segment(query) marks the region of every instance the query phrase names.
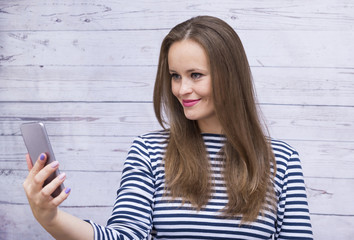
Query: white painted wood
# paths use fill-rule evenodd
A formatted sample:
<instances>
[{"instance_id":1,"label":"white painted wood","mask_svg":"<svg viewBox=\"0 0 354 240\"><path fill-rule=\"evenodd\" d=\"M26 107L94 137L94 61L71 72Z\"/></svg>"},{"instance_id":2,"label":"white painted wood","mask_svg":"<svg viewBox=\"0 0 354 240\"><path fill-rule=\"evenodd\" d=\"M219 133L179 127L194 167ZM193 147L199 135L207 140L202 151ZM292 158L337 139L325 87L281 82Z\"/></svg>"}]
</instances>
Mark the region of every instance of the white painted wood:
<instances>
[{"instance_id":1,"label":"white painted wood","mask_svg":"<svg viewBox=\"0 0 354 240\"><path fill-rule=\"evenodd\" d=\"M333 141L335 142L327 141L308 141L300 140L298 141L290 140L285 141L292 146L298 151L302 165L303 171L305 176L315 178L333 178L354 179L354 165L353 157L354 147L354 142L352 141L347 142L343 141ZM354 190L354 185L344 184L348 188L353 188Z\"/></svg>"},{"instance_id":2,"label":"white painted wood","mask_svg":"<svg viewBox=\"0 0 354 240\"><path fill-rule=\"evenodd\" d=\"M256 30L301 30L305 31L314 30L324 31L333 30L353 30L353 2L349 0L336 1L332 0L313 0L281 1L277 0L267 1L251 0L247 1L233 0L214 1L208 0L182 1L166 0L150 1L146 0L125 2L112 0L100 2L94 0L84 1L49 1L42 0L26 2L20 0L0 1L0 7L4 13L0 27L5 30L22 30L26 29L35 30L94 30L143 29L170 28L179 22L197 15L214 15L223 19L239 29Z\"/></svg>"},{"instance_id":3,"label":"white painted wood","mask_svg":"<svg viewBox=\"0 0 354 240\"><path fill-rule=\"evenodd\" d=\"M333 216L327 215L311 215L312 225L313 225L314 239L324 240L328 239L344 239L348 240L352 239L354 234L353 221L353 217L339 216L331 215Z\"/></svg>"},{"instance_id":4,"label":"white painted wood","mask_svg":"<svg viewBox=\"0 0 354 240\"><path fill-rule=\"evenodd\" d=\"M19 127L21 123L28 121L46 121L52 135L72 135L117 136L126 135L135 136L149 131L161 129L155 118L151 103L75 103L77 102L47 103L7 103L5 108L0 108L2 115L0 118L4 127L0 130L0 134L6 135L19 134ZM274 138L283 139L343 141L354 141L354 126L353 122L354 108L348 107L332 107L284 105L261 105L262 111L266 119L271 134Z\"/></svg>"},{"instance_id":5,"label":"white painted wood","mask_svg":"<svg viewBox=\"0 0 354 240\"><path fill-rule=\"evenodd\" d=\"M7 66L30 65L91 65L96 66L109 65L156 65L161 42L168 30L148 30L144 31L134 30L127 31L82 31L28 32L24 31L18 32L0 32L1 45L6 45L2 52L3 65ZM240 30L238 32L246 50L251 66L279 67L324 68L352 68L354 60L354 56L349 52L354 52L354 46L350 43L354 42L354 31L307 31L305 36L303 31L254 31ZM328 46L347 46L345 47L330 47Z\"/></svg>"},{"instance_id":6,"label":"white painted wood","mask_svg":"<svg viewBox=\"0 0 354 240\"><path fill-rule=\"evenodd\" d=\"M56 159L61 162L61 169L65 171L99 171L103 172L108 171L121 171L126 157L134 137L126 137L84 136L50 136L53 150L55 153ZM0 138L0 150L3 154L0 155L0 163L3 169L10 170L27 170L27 166L25 163L25 159L26 149L21 136L9 136Z\"/></svg>"},{"instance_id":7,"label":"white painted wood","mask_svg":"<svg viewBox=\"0 0 354 240\"><path fill-rule=\"evenodd\" d=\"M46 66L42 67L37 66L33 67L2 67L2 78L0 81L0 100L5 101L40 101L44 99L47 101L96 101L100 102L109 101L148 101L152 102L153 87L156 74L156 66L120 66L116 67L104 66L100 67L84 66L72 67L74 66Z\"/></svg>"},{"instance_id":8,"label":"white painted wood","mask_svg":"<svg viewBox=\"0 0 354 240\"><path fill-rule=\"evenodd\" d=\"M316 178L305 178L307 190L310 212L314 214L339 215L343 215L354 216L354 206L352 203L352 198L348 192L349 189L354 189L354 178L320 178Z\"/></svg>"},{"instance_id":9,"label":"white painted wood","mask_svg":"<svg viewBox=\"0 0 354 240\"><path fill-rule=\"evenodd\" d=\"M67 171L121 171L125 159L134 137L126 136L114 137L102 136L55 136L51 135L50 138L57 158L61 163L61 169ZM286 142L291 145L299 152L302 165L305 176L315 178L315 177L324 178L337 178L354 179L353 142L320 141L288 140ZM2 169L11 170L27 170L24 158L26 151L24 144L21 137L17 135L15 136L3 136L0 140L0 162Z\"/></svg>"},{"instance_id":10,"label":"white painted wood","mask_svg":"<svg viewBox=\"0 0 354 240\"><path fill-rule=\"evenodd\" d=\"M3 66L1 71L0 90L0 100L17 102L28 101L77 101L96 101L100 102L109 101L152 101L153 85L155 80L156 66L118 66L114 67L108 66L97 67L91 66L47 66L7 67ZM259 102L264 103L288 104L354 106L354 73L353 69L329 68L301 68L253 67L252 71ZM322 99L326 97L326 103Z\"/></svg>"},{"instance_id":11,"label":"white painted wood","mask_svg":"<svg viewBox=\"0 0 354 240\"><path fill-rule=\"evenodd\" d=\"M71 187L70 200L65 201L63 206L70 207L100 206L109 207L113 205L115 199L121 176L121 172L116 171L65 171L67 175L67 179L65 185ZM352 199L348 193L348 186L354 186L354 179L332 178L305 178L309 203L311 213L318 214L354 216L354 205L352 204ZM27 175L27 171L12 170L10 171L2 171L0 175L1 182L7 186L14 186L6 190L7 194L0 195L0 203L14 205L24 205L28 203L23 191L19 191L22 187L22 183ZM11 199L7 198L11 193Z\"/></svg>"}]
</instances>

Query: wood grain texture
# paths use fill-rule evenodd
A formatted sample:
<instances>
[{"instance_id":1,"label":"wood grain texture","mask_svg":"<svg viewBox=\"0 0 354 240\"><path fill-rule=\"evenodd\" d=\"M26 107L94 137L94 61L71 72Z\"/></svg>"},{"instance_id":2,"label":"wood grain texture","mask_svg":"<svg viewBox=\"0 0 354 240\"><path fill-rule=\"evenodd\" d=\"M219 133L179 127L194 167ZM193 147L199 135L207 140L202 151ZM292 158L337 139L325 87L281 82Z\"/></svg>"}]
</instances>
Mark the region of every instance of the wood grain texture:
<instances>
[{"instance_id":1,"label":"wood grain texture","mask_svg":"<svg viewBox=\"0 0 354 240\"><path fill-rule=\"evenodd\" d=\"M96 66L107 65L144 65L156 65L161 42L168 31L164 30L148 30L144 31L134 30L127 31L104 31L100 32L90 31L77 31L70 32L62 31L46 32L42 31L28 32L0 32L0 45L2 52L1 63L6 66L33 65L71 65L75 66L82 65ZM351 43L354 42L354 31L310 31L305 34L301 31L253 31L239 30L238 34L243 42L251 66L278 67L323 68L351 68L354 61L354 56L349 52L354 52L354 48ZM344 48L333 46L347 46Z\"/></svg>"},{"instance_id":2,"label":"wood grain texture","mask_svg":"<svg viewBox=\"0 0 354 240\"><path fill-rule=\"evenodd\" d=\"M5 108L0 108L2 115L0 119L4 128L0 129L0 135L8 135L19 134L19 127L21 123L28 121L41 121L46 122L50 130L53 135L92 136L117 136L126 135L135 136L149 131L161 129L155 118L152 103L127 103L123 102L113 103L108 103L54 102L27 102L22 104L14 103L7 103ZM354 108L348 107L331 107L287 105L261 105L261 109L265 118L271 134L274 138L282 139L342 141L354 141L354 124L353 120L354 112Z\"/></svg>"},{"instance_id":3,"label":"wood grain texture","mask_svg":"<svg viewBox=\"0 0 354 240\"><path fill-rule=\"evenodd\" d=\"M284 140L298 150L304 172L315 239L352 239L354 226L354 209L352 204L354 184L354 66L354 2L349 0L279 0L263 1L257 0L185 1L95 1L34 1L15 0L0 2L0 193L0 239L52 239L33 218L21 185L27 173L24 155L26 151L19 130L20 123L31 121L45 121L61 170L67 172L68 178L65 184L73 188L70 198L61 206L64 210L84 219L90 219L104 225L111 211L125 158L135 136L161 128L156 121L152 106L152 95L159 49L162 39L172 26L193 16L206 14L219 17L228 22L239 34L244 44L251 66L259 104L272 137Z\"/></svg>"},{"instance_id":4,"label":"wood grain texture","mask_svg":"<svg viewBox=\"0 0 354 240\"><path fill-rule=\"evenodd\" d=\"M8 102L45 101L61 102L65 101L86 102L152 101L153 86L157 67L153 66L79 66L75 67L71 66L1 66L0 101ZM354 106L354 69L332 68L303 68L253 67L252 70L259 103L278 104L318 105L341 106ZM326 102L322 101L326 97Z\"/></svg>"},{"instance_id":5,"label":"wood grain texture","mask_svg":"<svg viewBox=\"0 0 354 240\"><path fill-rule=\"evenodd\" d=\"M108 171L121 171L125 159L131 144L134 138L133 136L97 136L91 135L90 137L84 136L76 136L68 135L60 136L50 135L50 137L57 159L61 161L61 169L67 171L99 171L103 172ZM315 178L333 178L354 179L354 165L353 158L354 142L322 141L287 140L286 142L292 146L299 152L305 176ZM0 164L4 171L19 170L24 171L28 168L24 163L24 157L26 150L22 138L18 135L12 136L4 136L0 138ZM52 128L47 130L51 132Z\"/></svg>"},{"instance_id":6,"label":"wood grain texture","mask_svg":"<svg viewBox=\"0 0 354 240\"><path fill-rule=\"evenodd\" d=\"M121 171L70 171L70 170L61 169L67 173L68 178L64 184L72 188L72 192L70 195L70 200L66 201L62 206L71 207L100 206L109 207L113 205L121 176ZM309 178L305 177L310 209L310 213L317 214L354 216L354 208L351 197L347 195L347 185L353 186L354 179ZM18 170L0 171L0 179L3 184L20 187L27 174L27 171ZM0 203L14 205L23 205L27 204L27 200L23 192L15 189L9 189L7 193L0 196ZM11 194L11 199L9 199L7 194ZM345 209L341 206L347 206ZM85 193L84 197L81 193Z\"/></svg>"},{"instance_id":7,"label":"wood grain texture","mask_svg":"<svg viewBox=\"0 0 354 240\"><path fill-rule=\"evenodd\" d=\"M311 219L313 224L314 239L345 239L349 240L352 239L354 233L353 222L353 217L340 216L332 215L333 216L325 215L311 215Z\"/></svg>"},{"instance_id":8,"label":"wood grain texture","mask_svg":"<svg viewBox=\"0 0 354 240\"><path fill-rule=\"evenodd\" d=\"M175 1L171 0L163 1L132 1L128 3L121 1L110 1L98 2L93 0L87 1L49 1L41 0L33 2L25 2L20 0L0 1L1 30L51 30L70 31L94 30L98 31L130 29L168 29L180 22L197 15L214 15L224 20L239 29L256 30L300 30L304 31L315 30L321 31L336 30L352 30L354 20L353 13L354 2L347 0L336 1L330 0L316 0L312 1L300 0L294 1L288 0L278 1L280 0L265 1L256 0L244 1L225 0L218 2L209 0L203 1Z\"/></svg>"}]
</instances>

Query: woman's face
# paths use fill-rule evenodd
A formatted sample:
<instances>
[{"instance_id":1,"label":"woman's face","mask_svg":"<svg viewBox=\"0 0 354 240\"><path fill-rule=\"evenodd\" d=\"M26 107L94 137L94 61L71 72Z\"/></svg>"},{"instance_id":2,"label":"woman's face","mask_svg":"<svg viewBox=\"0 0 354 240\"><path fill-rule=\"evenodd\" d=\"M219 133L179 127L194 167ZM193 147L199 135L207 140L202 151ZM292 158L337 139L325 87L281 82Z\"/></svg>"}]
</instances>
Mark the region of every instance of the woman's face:
<instances>
[{"instance_id":1,"label":"woman's face","mask_svg":"<svg viewBox=\"0 0 354 240\"><path fill-rule=\"evenodd\" d=\"M196 120L202 132L220 133L220 125L215 113L214 103L212 97L212 86L210 72L209 61L206 53L202 47L199 44L192 40L183 40L173 43L171 46L168 53L168 60L169 70L171 77L172 92L179 101L183 107L186 118L192 120Z\"/></svg>"}]
</instances>

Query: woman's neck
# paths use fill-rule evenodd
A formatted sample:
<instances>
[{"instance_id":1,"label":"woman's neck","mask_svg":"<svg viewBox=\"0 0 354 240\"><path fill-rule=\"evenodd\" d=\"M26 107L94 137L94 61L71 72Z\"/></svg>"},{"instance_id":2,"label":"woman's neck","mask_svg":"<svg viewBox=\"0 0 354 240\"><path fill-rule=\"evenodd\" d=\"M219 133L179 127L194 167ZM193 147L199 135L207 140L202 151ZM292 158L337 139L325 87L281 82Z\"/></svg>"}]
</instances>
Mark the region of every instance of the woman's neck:
<instances>
[{"instance_id":1,"label":"woman's neck","mask_svg":"<svg viewBox=\"0 0 354 240\"><path fill-rule=\"evenodd\" d=\"M220 122L216 119L209 119L208 121L198 120L198 125L201 132L202 133L223 134L222 128Z\"/></svg>"}]
</instances>

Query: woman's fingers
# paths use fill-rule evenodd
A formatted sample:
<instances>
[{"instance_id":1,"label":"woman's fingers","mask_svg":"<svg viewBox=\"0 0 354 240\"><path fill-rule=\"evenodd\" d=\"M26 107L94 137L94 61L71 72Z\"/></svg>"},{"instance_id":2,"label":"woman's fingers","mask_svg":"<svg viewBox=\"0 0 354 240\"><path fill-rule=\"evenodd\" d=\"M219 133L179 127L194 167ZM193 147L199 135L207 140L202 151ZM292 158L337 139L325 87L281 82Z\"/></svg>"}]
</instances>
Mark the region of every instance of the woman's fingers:
<instances>
[{"instance_id":1,"label":"woman's fingers","mask_svg":"<svg viewBox=\"0 0 354 240\"><path fill-rule=\"evenodd\" d=\"M43 198L50 198L52 193L64 182L66 178L66 174L64 173L62 173L54 179L42 189L41 193ZM66 188L56 197L52 199L51 203L56 207L60 205L64 200L66 200L71 191L71 188Z\"/></svg>"},{"instance_id":2,"label":"woman's fingers","mask_svg":"<svg viewBox=\"0 0 354 240\"><path fill-rule=\"evenodd\" d=\"M29 173L23 184L23 186L27 195L29 197L35 188L36 190L40 189L43 184L43 182L40 186L40 182L38 185L36 181L35 182L34 180L38 172L44 167L46 160L46 156L45 154L41 154L35 164L31 169L29 172ZM27 153L26 158L27 164L29 168L31 167L32 163L29 155ZM36 184L33 184L34 181Z\"/></svg>"},{"instance_id":3,"label":"woman's fingers","mask_svg":"<svg viewBox=\"0 0 354 240\"><path fill-rule=\"evenodd\" d=\"M65 173L62 173L45 186L43 188L41 191L42 196L47 197L51 196L52 193L65 181L66 175Z\"/></svg>"},{"instance_id":4,"label":"woman's fingers","mask_svg":"<svg viewBox=\"0 0 354 240\"><path fill-rule=\"evenodd\" d=\"M51 199L52 204L56 207L60 205L64 200L66 200L71 190L70 188L67 188L62 191L57 197L53 198L51 196L52 193L64 182L66 178L66 174L65 173L61 173L60 175L55 178L49 183L45 186L43 188L40 193L41 193L43 199ZM42 179L46 179L59 167L59 163L56 161L48 165L39 172L35 177L36 182L38 177L38 181L45 181Z\"/></svg>"},{"instance_id":5,"label":"woman's fingers","mask_svg":"<svg viewBox=\"0 0 354 240\"><path fill-rule=\"evenodd\" d=\"M68 196L70 192L70 188L62 191L58 196L54 198L50 195L64 182L66 177L65 173L61 174L44 186L43 186L46 179L58 169L59 165L57 161L49 163L50 164L46 165L47 157L45 154L41 154L37 161L33 166L30 158L27 154L26 158L27 164L30 171L23 185L25 191L34 216L42 225L47 224L55 219L57 212L57 208Z\"/></svg>"},{"instance_id":6,"label":"woman's fingers","mask_svg":"<svg viewBox=\"0 0 354 240\"><path fill-rule=\"evenodd\" d=\"M39 171L40 173L40 171L45 165L47 158L46 154L44 153L42 153L38 158L36 162L32 168L31 169L29 175L29 177L34 177ZM26 161L30 160L29 154L27 159L27 155L26 154Z\"/></svg>"},{"instance_id":7,"label":"woman's fingers","mask_svg":"<svg viewBox=\"0 0 354 240\"><path fill-rule=\"evenodd\" d=\"M54 161L43 168L34 176L34 182L40 186L41 188L43 185L45 180L52 174L56 171L59 166L59 162L58 161ZM37 163L36 163L33 169L35 168Z\"/></svg>"},{"instance_id":8,"label":"woman's fingers","mask_svg":"<svg viewBox=\"0 0 354 240\"><path fill-rule=\"evenodd\" d=\"M58 206L65 200L66 200L69 195L71 191L71 188L67 188L63 190L57 197L52 200L52 204L56 205L54 206Z\"/></svg>"},{"instance_id":9,"label":"woman's fingers","mask_svg":"<svg viewBox=\"0 0 354 240\"><path fill-rule=\"evenodd\" d=\"M26 159L27 165L29 172L33 167L33 165L30 157L29 154L26 154Z\"/></svg>"},{"instance_id":10,"label":"woman's fingers","mask_svg":"<svg viewBox=\"0 0 354 240\"><path fill-rule=\"evenodd\" d=\"M30 193L34 191L34 192L38 192L42 190L43 185L46 179L58 169L59 163L55 161L51 163L46 166L45 165L47 158L46 154L42 153L38 158L36 162L30 171L24 183L24 186L26 190L26 192ZM26 161L30 161L30 157L26 155ZM43 192L44 196L47 192Z\"/></svg>"}]
</instances>

